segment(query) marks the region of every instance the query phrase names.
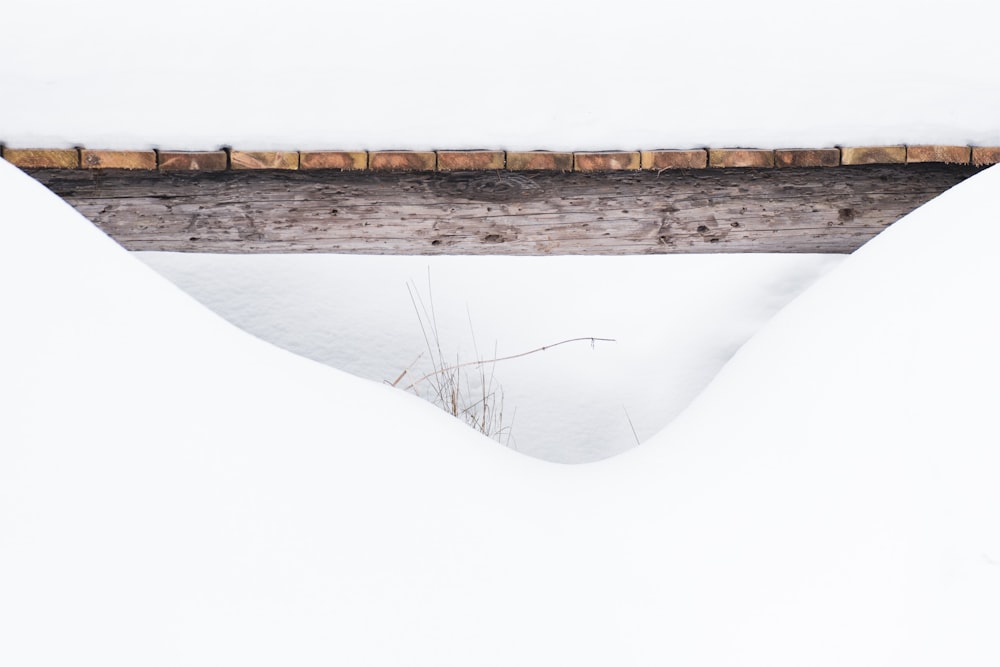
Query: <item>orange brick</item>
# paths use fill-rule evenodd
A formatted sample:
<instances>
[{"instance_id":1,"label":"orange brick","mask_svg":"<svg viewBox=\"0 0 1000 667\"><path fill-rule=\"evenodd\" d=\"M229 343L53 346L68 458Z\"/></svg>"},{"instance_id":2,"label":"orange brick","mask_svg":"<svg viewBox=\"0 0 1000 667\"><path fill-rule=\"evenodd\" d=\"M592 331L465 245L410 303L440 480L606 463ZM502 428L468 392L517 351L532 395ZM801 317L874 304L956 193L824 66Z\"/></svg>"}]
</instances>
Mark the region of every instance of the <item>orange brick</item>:
<instances>
[{"instance_id":1,"label":"orange brick","mask_svg":"<svg viewBox=\"0 0 1000 667\"><path fill-rule=\"evenodd\" d=\"M600 171L635 170L640 168L640 152L604 151L600 152L574 152L574 170L583 172Z\"/></svg>"},{"instance_id":2,"label":"orange brick","mask_svg":"<svg viewBox=\"0 0 1000 667\"><path fill-rule=\"evenodd\" d=\"M79 168L80 164L79 150L75 149L18 149L4 148L2 154L3 158L15 166L26 168L53 168L74 169Z\"/></svg>"},{"instance_id":3,"label":"orange brick","mask_svg":"<svg viewBox=\"0 0 1000 667\"><path fill-rule=\"evenodd\" d=\"M972 147L972 163L977 166L985 166L1000 163L1000 147Z\"/></svg>"},{"instance_id":4,"label":"orange brick","mask_svg":"<svg viewBox=\"0 0 1000 667\"><path fill-rule=\"evenodd\" d=\"M227 155L225 151L197 151L187 152L159 151L158 156L159 168L163 171L223 171L227 169Z\"/></svg>"},{"instance_id":5,"label":"orange brick","mask_svg":"<svg viewBox=\"0 0 1000 667\"><path fill-rule=\"evenodd\" d=\"M716 168L747 167L774 167L774 151L758 149L709 149L709 167Z\"/></svg>"},{"instance_id":6,"label":"orange brick","mask_svg":"<svg viewBox=\"0 0 1000 667\"><path fill-rule=\"evenodd\" d=\"M83 168L92 169L118 169L141 170L153 170L157 169L156 155L153 150L135 151L105 150L99 150L81 149L81 164Z\"/></svg>"},{"instance_id":7,"label":"orange brick","mask_svg":"<svg viewBox=\"0 0 1000 667\"><path fill-rule=\"evenodd\" d=\"M436 167L436 154L432 151L375 151L370 153L369 168L373 170L386 171L434 171Z\"/></svg>"},{"instance_id":8,"label":"orange brick","mask_svg":"<svg viewBox=\"0 0 1000 667\"><path fill-rule=\"evenodd\" d=\"M643 169L652 170L679 169L698 169L707 167L707 151L702 149L695 150L667 150L641 151L641 165Z\"/></svg>"},{"instance_id":9,"label":"orange brick","mask_svg":"<svg viewBox=\"0 0 1000 667\"><path fill-rule=\"evenodd\" d=\"M299 153L294 151L245 151L231 150L230 155L231 168L236 170L249 169L264 169L297 170L299 165Z\"/></svg>"},{"instance_id":10,"label":"orange brick","mask_svg":"<svg viewBox=\"0 0 1000 667\"><path fill-rule=\"evenodd\" d=\"M780 149L775 151L775 166L780 167L831 167L840 165L840 150L836 148L830 149Z\"/></svg>"},{"instance_id":11,"label":"orange brick","mask_svg":"<svg viewBox=\"0 0 1000 667\"><path fill-rule=\"evenodd\" d=\"M437 151L437 163L439 171L501 170L505 168L505 153L501 151L479 150L472 150L468 151Z\"/></svg>"},{"instance_id":12,"label":"orange brick","mask_svg":"<svg viewBox=\"0 0 1000 667\"><path fill-rule=\"evenodd\" d=\"M906 159L908 163L924 163L928 162L962 164L969 164L971 157L971 148L966 146L923 145L907 146Z\"/></svg>"},{"instance_id":13,"label":"orange brick","mask_svg":"<svg viewBox=\"0 0 1000 667\"><path fill-rule=\"evenodd\" d=\"M846 165L887 164L906 163L906 146L876 146L874 147L845 147L841 149L841 164Z\"/></svg>"},{"instance_id":14,"label":"orange brick","mask_svg":"<svg viewBox=\"0 0 1000 667\"><path fill-rule=\"evenodd\" d=\"M573 153L563 152L535 151L525 152L507 152L507 169L514 171L573 171Z\"/></svg>"},{"instance_id":15,"label":"orange brick","mask_svg":"<svg viewBox=\"0 0 1000 667\"><path fill-rule=\"evenodd\" d=\"M364 151L312 151L310 152L300 152L300 163L299 168L304 170L309 169L356 170L365 170L368 166L368 153Z\"/></svg>"}]
</instances>

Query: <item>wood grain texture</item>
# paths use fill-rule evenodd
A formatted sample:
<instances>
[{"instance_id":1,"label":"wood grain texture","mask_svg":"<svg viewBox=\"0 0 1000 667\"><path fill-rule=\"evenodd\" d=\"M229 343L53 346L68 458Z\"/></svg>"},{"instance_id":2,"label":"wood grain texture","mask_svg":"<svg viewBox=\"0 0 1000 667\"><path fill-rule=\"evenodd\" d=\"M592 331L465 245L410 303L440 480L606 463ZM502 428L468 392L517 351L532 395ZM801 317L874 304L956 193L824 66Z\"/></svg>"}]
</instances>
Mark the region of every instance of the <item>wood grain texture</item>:
<instances>
[{"instance_id":1,"label":"wood grain texture","mask_svg":"<svg viewBox=\"0 0 1000 667\"><path fill-rule=\"evenodd\" d=\"M774 166L774 151L762 149L709 149L708 166L714 168L768 168Z\"/></svg>"},{"instance_id":2,"label":"wood grain texture","mask_svg":"<svg viewBox=\"0 0 1000 667\"><path fill-rule=\"evenodd\" d=\"M506 172L396 173L272 171L214 172L122 172L38 170L31 173L128 249L239 253L320 252L386 254L627 254L740 252L850 252L907 213L977 171L968 165L918 164L828 168L638 171L596 173Z\"/></svg>"},{"instance_id":3,"label":"wood grain texture","mask_svg":"<svg viewBox=\"0 0 1000 667\"><path fill-rule=\"evenodd\" d=\"M155 170L157 166L157 158L154 150L103 150L81 149L80 164L84 169L115 169L138 170Z\"/></svg>"},{"instance_id":4,"label":"wood grain texture","mask_svg":"<svg viewBox=\"0 0 1000 667\"><path fill-rule=\"evenodd\" d=\"M303 170L314 169L359 170L364 170L368 168L368 153L364 151L304 151L299 153L299 168Z\"/></svg>"},{"instance_id":5,"label":"wood grain texture","mask_svg":"<svg viewBox=\"0 0 1000 667\"><path fill-rule=\"evenodd\" d=\"M437 154L433 151L374 151L369 153L369 169L375 171L408 171L412 172L431 171L436 170Z\"/></svg>"},{"instance_id":6,"label":"wood grain texture","mask_svg":"<svg viewBox=\"0 0 1000 667\"><path fill-rule=\"evenodd\" d=\"M651 170L684 169L698 169L707 167L707 150L702 149L686 150L669 150L641 151L641 165L643 169Z\"/></svg>"},{"instance_id":7,"label":"wood grain texture","mask_svg":"<svg viewBox=\"0 0 1000 667\"><path fill-rule=\"evenodd\" d=\"M779 168L796 167L835 167L840 165L840 148L830 149L779 149L774 151L775 166Z\"/></svg>"},{"instance_id":8,"label":"wood grain texture","mask_svg":"<svg viewBox=\"0 0 1000 667\"><path fill-rule=\"evenodd\" d=\"M21 168L48 168L71 169L79 168L80 164L79 149L15 149L3 147L0 151L0 156L12 164Z\"/></svg>"},{"instance_id":9,"label":"wood grain texture","mask_svg":"<svg viewBox=\"0 0 1000 667\"><path fill-rule=\"evenodd\" d=\"M445 151L437 151L437 168L441 171L466 171L489 170L500 170L505 168L506 160L504 151L483 150L447 150Z\"/></svg>"},{"instance_id":10,"label":"wood grain texture","mask_svg":"<svg viewBox=\"0 0 1000 667\"><path fill-rule=\"evenodd\" d=\"M907 149L906 158L907 163L939 162L957 164L969 164L971 160L971 147L967 146L932 145L908 145Z\"/></svg>"},{"instance_id":11,"label":"wood grain texture","mask_svg":"<svg viewBox=\"0 0 1000 667\"><path fill-rule=\"evenodd\" d=\"M158 154L159 169L163 171L197 170L202 171L225 171L228 167L228 157L226 151L161 151Z\"/></svg>"},{"instance_id":12,"label":"wood grain texture","mask_svg":"<svg viewBox=\"0 0 1000 667\"><path fill-rule=\"evenodd\" d=\"M604 151L600 152L574 152L574 170L583 172L598 171L637 170L640 168L640 155L638 151L633 152L617 151Z\"/></svg>"},{"instance_id":13,"label":"wood grain texture","mask_svg":"<svg viewBox=\"0 0 1000 667\"><path fill-rule=\"evenodd\" d=\"M977 166L985 166L1000 163L1000 147L972 147L972 163Z\"/></svg>"},{"instance_id":14,"label":"wood grain texture","mask_svg":"<svg viewBox=\"0 0 1000 667\"><path fill-rule=\"evenodd\" d=\"M906 162L906 146L902 145L895 146L841 147L841 165L849 165L892 164Z\"/></svg>"},{"instance_id":15,"label":"wood grain texture","mask_svg":"<svg viewBox=\"0 0 1000 667\"><path fill-rule=\"evenodd\" d=\"M295 151L254 151L230 150L231 169L236 170L269 170L273 169L288 170L297 170L299 166L299 153Z\"/></svg>"},{"instance_id":16,"label":"wood grain texture","mask_svg":"<svg viewBox=\"0 0 1000 667\"><path fill-rule=\"evenodd\" d=\"M570 152L528 151L521 152L517 151L508 151L506 157L506 166L509 171L531 171L535 170L558 171L573 171L574 155Z\"/></svg>"}]
</instances>

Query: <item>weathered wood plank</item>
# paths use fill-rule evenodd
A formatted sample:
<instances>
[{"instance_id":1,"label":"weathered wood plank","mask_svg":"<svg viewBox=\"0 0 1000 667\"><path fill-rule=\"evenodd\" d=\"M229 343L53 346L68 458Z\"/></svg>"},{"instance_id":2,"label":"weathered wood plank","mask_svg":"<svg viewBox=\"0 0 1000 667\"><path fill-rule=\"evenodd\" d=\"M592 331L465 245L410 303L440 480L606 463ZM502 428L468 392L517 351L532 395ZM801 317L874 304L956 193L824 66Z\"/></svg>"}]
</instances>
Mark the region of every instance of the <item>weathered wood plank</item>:
<instances>
[{"instance_id":1,"label":"weathered wood plank","mask_svg":"<svg viewBox=\"0 0 1000 667\"><path fill-rule=\"evenodd\" d=\"M240 253L263 252L323 252L393 254L620 254L738 252L850 252L910 211L977 171L969 165L912 164L824 168L638 171L592 173L498 172L411 173L331 171L145 172L38 170L31 173L128 249Z\"/></svg>"}]
</instances>

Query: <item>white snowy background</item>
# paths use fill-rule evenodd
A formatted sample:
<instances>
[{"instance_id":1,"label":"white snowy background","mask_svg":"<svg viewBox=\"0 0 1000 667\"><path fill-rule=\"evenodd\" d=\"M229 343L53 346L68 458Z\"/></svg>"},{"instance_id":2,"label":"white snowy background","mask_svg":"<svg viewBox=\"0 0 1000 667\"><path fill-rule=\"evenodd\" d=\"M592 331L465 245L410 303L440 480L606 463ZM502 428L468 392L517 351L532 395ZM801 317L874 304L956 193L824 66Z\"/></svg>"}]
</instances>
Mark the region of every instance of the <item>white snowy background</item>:
<instances>
[{"instance_id":1,"label":"white snowy background","mask_svg":"<svg viewBox=\"0 0 1000 667\"><path fill-rule=\"evenodd\" d=\"M619 343L530 358L537 378L559 378L585 362L621 364L590 373L601 380L622 375L607 403L671 394L664 425L752 332L761 327L678 417L638 447L598 462L569 466L538 460L490 441L413 396L304 358L295 351L376 377L398 366L392 328L413 326L404 280L425 280L427 258L225 258L130 255L24 174L0 162L0 606L0 663L15 665L552 665L941 665L995 665L1000 659L1000 429L997 424L1000 271L992 254L1000 233L1000 170L988 170L918 210L848 258L570 258L526 272L549 286L533 295L499 259L439 258L430 269L451 331L464 336L468 303L480 346L543 344L558 333L546 313L555 299L581 318L579 335L620 336ZM165 147L386 147L621 148L699 145L808 146L895 143L1000 144L1000 71L987 33L993 10L987 3L715 3L710 5L547 3L176 3L159 7L103 2L30 4L7 10L0 48L0 138L10 146ZM370 299L371 345L336 361L330 328ZM230 318L292 353L233 327L143 264L148 261ZM671 390L639 368L646 359L697 386ZM705 301L663 292L706 282ZM455 288L459 281L490 292L496 308ZM363 312L338 330L364 334ZM303 276L350 293L335 298ZM827 273L771 318L771 314L822 273ZM599 459L590 442L573 455ZM377 275L402 286L379 292ZM550 405L540 422L560 420Z\"/></svg>"},{"instance_id":2,"label":"white snowy background","mask_svg":"<svg viewBox=\"0 0 1000 667\"><path fill-rule=\"evenodd\" d=\"M996 45L989 32L994 5L986 0L844 0L814 4L785 0L699 2L506 0L501 3L457 1L177 0L162 5L118 0L34 0L5 7L0 78L7 103L1 114L4 141L15 147L84 145L93 148L211 149L226 144L247 149L540 148L573 150L747 146L773 148L918 142L999 145Z\"/></svg>"}]
</instances>

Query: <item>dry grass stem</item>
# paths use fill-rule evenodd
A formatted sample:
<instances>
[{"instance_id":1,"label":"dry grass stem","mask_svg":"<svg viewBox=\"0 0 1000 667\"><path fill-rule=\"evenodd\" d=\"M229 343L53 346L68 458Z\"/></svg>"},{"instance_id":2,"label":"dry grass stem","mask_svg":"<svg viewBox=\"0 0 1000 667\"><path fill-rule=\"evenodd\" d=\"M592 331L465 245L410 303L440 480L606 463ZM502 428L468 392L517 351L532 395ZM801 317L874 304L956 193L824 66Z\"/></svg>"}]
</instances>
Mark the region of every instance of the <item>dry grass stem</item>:
<instances>
[{"instance_id":1,"label":"dry grass stem","mask_svg":"<svg viewBox=\"0 0 1000 667\"><path fill-rule=\"evenodd\" d=\"M493 357L481 358L470 313L467 306L467 314L476 360L464 362L456 356L453 363L446 362L438 326L428 271L427 300L411 282L406 285L418 321L432 370L413 381L404 388L433 403L455 417L461 419L474 429L508 446L513 446L512 430L513 415L509 423L505 422L503 389L497 381L494 373L496 363L521 358L569 343L589 341L592 347L598 342L617 342L611 338L587 337L571 338L516 354L500 357L494 344ZM397 388L414 366L424 355L421 354L389 384ZM467 371L475 368L476 374L470 378Z\"/></svg>"}]
</instances>

